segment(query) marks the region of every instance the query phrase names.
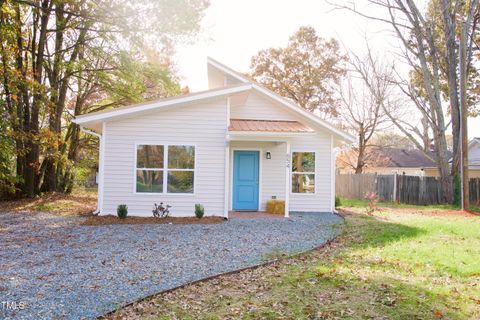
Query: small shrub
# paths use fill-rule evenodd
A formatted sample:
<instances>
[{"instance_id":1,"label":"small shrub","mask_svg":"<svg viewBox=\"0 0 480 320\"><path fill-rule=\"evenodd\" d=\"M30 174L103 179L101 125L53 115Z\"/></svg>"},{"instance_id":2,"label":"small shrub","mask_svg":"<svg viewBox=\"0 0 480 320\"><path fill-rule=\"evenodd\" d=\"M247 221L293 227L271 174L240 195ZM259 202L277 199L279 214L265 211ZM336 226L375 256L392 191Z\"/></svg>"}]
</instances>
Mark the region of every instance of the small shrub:
<instances>
[{"instance_id":1,"label":"small shrub","mask_svg":"<svg viewBox=\"0 0 480 320\"><path fill-rule=\"evenodd\" d=\"M195 214L197 218L201 219L204 215L204 209L203 205L199 204L195 204Z\"/></svg>"},{"instance_id":2,"label":"small shrub","mask_svg":"<svg viewBox=\"0 0 480 320\"><path fill-rule=\"evenodd\" d=\"M341 206L341 201L340 197L336 196L335 197L335 207L337 207Z\"/></svg>"},{"instance_id":3,"label":"small shrub","mask_svg":"<svg viewBox=\"0 0 480 320\"><path fill-rule=\"evenodd\" d=\"M455 175L454 180L454 187L453 202L453 206L457 208L460 208L461 206L461 180L459 175Z\"/></svg>"},{"instance_id":4,"label":"small shrub","mask_svg":"<svg viewBox=\"0 0 480 320\"><path fill-rule=\"evenodd\" d=\"M126 204L119 204L117 208L117 216L122 219L126 218L128 214L128 208Z\"/></svg>"},{"instance_id":5,"label":"small shrub","mask_svg":"<svg viewBox=\"0 0 480 320\"><path fill-rule=\"evenodd\" d=\"M167 204L164 207L162 201L158 206L155 202L154 205L154 207L152 211L154 217L161 218L167 218L169 215L169 210L171 207L171 206Z\"/></svg>"},{"instance_id":6,"label":"small shrub","mask_svg":"<svg viewBox=\"0 0 480 320\"><path fill-rule=\"evenodd\" d=\"M373 215L373 214L377 209L376 203L378 202L378 198L377 193L371 192L373 193L367 193L364 198L369 201L366 207L366 211L367 215Z\"/></svg>"}]
</instances>

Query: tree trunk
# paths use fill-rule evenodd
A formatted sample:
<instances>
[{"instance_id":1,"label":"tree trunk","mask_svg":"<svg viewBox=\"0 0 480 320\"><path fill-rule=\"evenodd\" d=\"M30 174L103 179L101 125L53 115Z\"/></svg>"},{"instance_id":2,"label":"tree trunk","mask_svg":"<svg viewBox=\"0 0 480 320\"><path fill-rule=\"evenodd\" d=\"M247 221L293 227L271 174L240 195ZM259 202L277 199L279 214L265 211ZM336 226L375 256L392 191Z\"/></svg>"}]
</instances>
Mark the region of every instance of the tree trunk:
<instances>
[{"instance_id":1,"label":"tree trunk","mask_svg":"<svg viewBox=\"0 0 480 320\"><path fill-rule=\"evenodd\" d=\"M31 116L29 129L28 132L30 136L27 145L28 148L26 157L27 161L25 176L25 180L27 196L32 197L39 192L39 177L38 173L39 169L39 142L34 140L37 139L39 134L39 114L41 105L44 103L43 98L43 93L39 88L35 88L33 96ZM41 5L40 16L40 25L39 38L35 58L35 63L33 66L33 78L37 86L42 85L42 75L44 58L44 54L46 43L47 29L50 13L52 3L48 0L43 0ZM32 44L33 48L36 44Z\"/></svg>"},{"instance_id":2,"label":"tree trunk","mask_svg":"<svg viewBox=\"0 0 480 320\"><path fill-rule=\"evenodd\" d=\"M448 92L452 125L453 149L453 161L451 171L452 176L456 176L459 172L460 154L459 150L460 124L458 85L457 71L458 61L456 51L457 46L455 38L455 33L456 25L454 17L451 16L450 1L446 0L441 0L444 25L444 34L446 41L446 52L447 56L445 60L446 64L446 72L448 87Z\"/></svg>"},{"instance_id":3,"label":"tree trunk","mask_svg":"<svg viewBox=\"0 0 480 320\"><path fill-rule=\"evenodd\" d=\"M50 157L45 159L46 163L44 182L42 189L46 191L58 191L63 192L65 189L65 182L62 173L64 168L69 166L69 164L61 163L58 159L60 154L64 154L67 148L67 141L62 141L61 123L62 113L65 108L68 87L71 77L72 66L77 59L82 45L85 39L87 28L82 29L79 34L66 68L59 80L61 66L63 41L63 30L67 22L63 14L64 8L64 4L57 4L56 11L56 17L57 29L56 36L55 53L51 81L53 87L56 93L52 94L51 102L55 105L50 114L49 130L55 135L57 142L54 146L49 147L49 151Z\"/></svg>"},{"instance_id":4,"label":"tree trunk","mask_svg":"<svg viewBox=\"0 0 480 320\"><path fill-rule=\"evenodd\" d=\"M360 124L358 145L359 143L358 150L358 155L357 162L355 170L355 174L361 174L363 171L363 167L365 163L364 159L365 157L365 150L366 146L365 139L365 133L363 128L363 124Z\"/></svg>"}]
</instances>

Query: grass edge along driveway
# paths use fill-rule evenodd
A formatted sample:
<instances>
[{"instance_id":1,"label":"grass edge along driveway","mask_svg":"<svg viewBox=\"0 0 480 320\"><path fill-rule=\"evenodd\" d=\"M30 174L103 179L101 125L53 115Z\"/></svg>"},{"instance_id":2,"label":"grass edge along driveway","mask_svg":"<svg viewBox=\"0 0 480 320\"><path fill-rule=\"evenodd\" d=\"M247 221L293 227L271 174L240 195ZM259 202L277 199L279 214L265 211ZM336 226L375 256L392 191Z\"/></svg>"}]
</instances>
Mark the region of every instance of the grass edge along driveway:
<instances>
[{"instance_id":1,"label":"grass edge along driveway","mask_svg":"<svg viewBox=\"0 0 480 320\"><path fill-rule=\"evenodd\" d=\"M287 258L267 266L221 277L155 296L109 315L109 319L129 318L162 319L219 319L224 318L263 319L308 319L313 318L336 319L480 319L480 218L472 216L447 216L437 215L418 214L412 209L395 209L385 208L371 216L365 215L363 208L349 208L341 210L346 219L346 226L341 236L324 248L292 258Z\"/></svg>"}]
</instances>

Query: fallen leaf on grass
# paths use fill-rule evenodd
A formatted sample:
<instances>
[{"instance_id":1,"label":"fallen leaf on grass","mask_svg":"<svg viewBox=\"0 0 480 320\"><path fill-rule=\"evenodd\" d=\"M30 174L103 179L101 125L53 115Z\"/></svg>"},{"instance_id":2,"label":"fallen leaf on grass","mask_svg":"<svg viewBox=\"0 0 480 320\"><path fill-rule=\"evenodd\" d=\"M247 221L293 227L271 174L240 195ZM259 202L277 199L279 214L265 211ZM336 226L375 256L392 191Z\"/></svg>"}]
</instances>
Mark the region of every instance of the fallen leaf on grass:
<instances>
[{"instance_id":1,"label":"fallen leaf on grass","mask_svg":"<svg viewBox=\"0 0 480 320\"><path fill-rule=\"evenodd\" d=\"M440 310L435 310L433 313L435 318L440 319L438 318L443 318L444 315L443 314Z\"/></svg>"}]
</instances>

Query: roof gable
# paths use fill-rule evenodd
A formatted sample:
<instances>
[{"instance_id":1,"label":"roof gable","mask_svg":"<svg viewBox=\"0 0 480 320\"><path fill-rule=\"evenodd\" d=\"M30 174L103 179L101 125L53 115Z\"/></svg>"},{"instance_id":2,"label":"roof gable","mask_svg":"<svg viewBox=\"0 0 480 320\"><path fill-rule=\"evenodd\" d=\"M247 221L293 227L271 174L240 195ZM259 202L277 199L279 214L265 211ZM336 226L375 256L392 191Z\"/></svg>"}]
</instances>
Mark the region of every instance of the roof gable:
<instances>
[{"instance_id":1,"label":"roof gable","mask_svg":"<svg viewBox=\"0 0 480 320\"><path fill-rule=\"evenodd\" d=\"M469 141L468 146L469 149L475 147L480 147L480 137L475 137L473 138Z\"/></svg>"},{"instance_id":2,"label":"roof gable","mask_svg":"<svg viewBox=\"0 0 480 320\"><path fill-rule=\"evenodd\" d=\"M302 116L302 117L314 122L325 129L326 129L332 133L340 139L351 143L356 140L350 135L336 128L332 125L310 112L302 108L291 101L279 95L255 82L244 75L233 70L208 56L207 60L207 64L228 76L233 78L242 83L252 83L252 89L257 92L267 97Z\"/></svg>"},{"instance_id":3,"label":"roof gable","mask_svg":"<svg viewBox=\"0 0 480 320\"><path fill-rule=\"evenodd\" d=\"M225 96L250 90L252 86L249 84L243 84L239 85L226 87L195 93L167 98L157 100L139 104L119 107L114 109L90 113L78 116L73 121L78 124L83 124L91 122L105 121L122 116L124 116L152 110L188 104L189 103Z\"/></svg>"},{"instance_id":4,"label":"roof gable","mask_svg":"<svg viewBox=\"0 0 480 320\"><path fill-rule=\"evenodd\" d=\"M115 118L127 116L152 110L179 106L201 100L230 95L241 92L251 90L264 96L305 119L328 131L340 140L351 143L355 141L353 137L332 125L310 112L298 106L291 101L283 97L252 81L245 76L233 70L209 57L207 61L209 72L214 72L218 71L225 75L224 86L206 91L139 104L130 106L122 107L111 110L98 112L77 116L74 120L75 124L86 125L90 123L95 123L104 122ZM228 87L229 79L234 85ZM221 81L216 80L216 85L219 85Z\"/></svg>"}]
</instances>

